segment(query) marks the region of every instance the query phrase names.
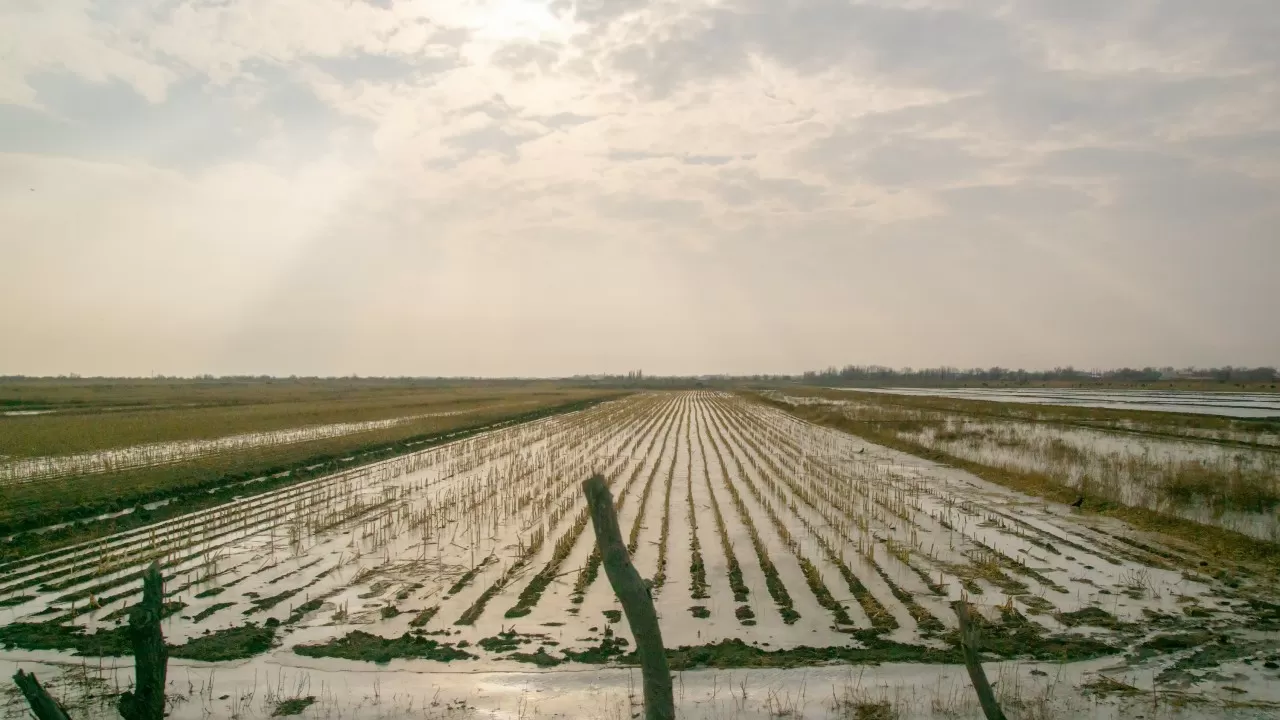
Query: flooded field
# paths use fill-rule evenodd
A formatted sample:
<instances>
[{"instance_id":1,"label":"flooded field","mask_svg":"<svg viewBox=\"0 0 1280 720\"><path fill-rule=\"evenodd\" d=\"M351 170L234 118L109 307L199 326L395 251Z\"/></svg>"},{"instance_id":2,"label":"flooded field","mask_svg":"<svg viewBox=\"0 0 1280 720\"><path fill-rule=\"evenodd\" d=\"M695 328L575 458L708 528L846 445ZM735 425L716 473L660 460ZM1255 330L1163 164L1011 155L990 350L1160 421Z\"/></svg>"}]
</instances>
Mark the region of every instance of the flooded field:
<instances>
[{"instance_id":1,"label":"flooded field","mask_svg":"<svg viewBox=\"0 0 1280 720\"><path fill-rule=\"evenodd\" d=\"M223 503L239 495L258 493L485 431L582 408L612 395L608 390L563 387L554 383L490 384L371 379L196 379L184 380L20 379L0 379L0 407L23 408L0 418L0 563L35 552L103 537Z\"/></svg>"},{"instance_id":2,"label":"flooded field","mask_svg":"<svg viewBox=\"0 0 1280 720\"><path fill-rule=\"evenodd\" d=\"M491 410L493 405L459 410L428 413L355 423L336 423L240 434L216 438L142 444L78 454L29 458L0 462L0 485L40 481L132 470L176 463L223 454L242 452L257 448L305 443L404 425L427 418L455 417ZM42 414L41 410L10 414ZM531 400L509 406L530 405Z\"/></svg>"},{"instance_id":3,"label":"flooded field","mask_svg":"<svg viewBox=\"0 0 1280 720\"><path fill-rule=\"evenodd\" d=\"M883 434L921 448L993 468L1045 476L1085 498L1138 506L1239 532L1271 542L1280 541L1280 452L1276 435L1177 427L1177 435L1147 431L1139 420L1089 428L1078 423L1009 419L924 407L912 407L877 403L872 395L849 400L844 392L813 397L776 393L771 396L784 403L828 407Z\"/></svg>"},{"instance_id":4,"label":"flooded field","mask_svg":"<svg viewBox=\"0 0 1280 720\"><path fill-rule=\"evenodd\" d=\"M932 397L949 397L965 399L1020 403L1202 414L1247 418L1280 418L1280 393L1257 393L1127 390L1109 391L1041 388L1033 389L923 388L860 388L859 392L869 392Z\"/></svg>"},{"instance_id":5,"label":"flooded field","mask_svg":"<svg viewBox=\"0 0 1280 720\"><path fill-rule=\"evenodd\" d=\"M856 716L857 708L887 705L913 715L971 716L976 709L962 680L952 602L968 601L983 627L985 652L1006 679L1001 691L1011 708L1106 702L1109 713L1155 686L1202 710L1273 709L1280 607L1272 586L1186 545L1003 488L964 472L800 420L780 410L723 392L645 393L342 472L114 536L0 564L0 664L43 672L83 717L111 717L108 700L130 667L123 626L145 565L158 561L166 580L172 717L264 717L297 699L308 717L572 716L631 717L638 689L628 687L630 655L633 638L601 569L579 483L593 471L606 475L636 567L650 580L685 717ZM23 717L19 704L7 702L4 717Z\"/></svg>"},{"instance_id":6,"label":"flooded field","mask_svg":"<svg viewBox=\"0 0 1280 720\"><path fill-rule=\"evenodd\" d=\"M1251 451L1193 442L1178 442L1139 437L1121 437L1101 431L994 422L979 422L952 418L942 426L902 431L902 437L986 465L1050 474L1078 488L1082 497L1104 497L1128 505L1139 505L1204 523L1217 525L1263 539L1280 542L1280 526L1273 512L1280 489L1280 453Z\"/></svg>"}]
</instances>

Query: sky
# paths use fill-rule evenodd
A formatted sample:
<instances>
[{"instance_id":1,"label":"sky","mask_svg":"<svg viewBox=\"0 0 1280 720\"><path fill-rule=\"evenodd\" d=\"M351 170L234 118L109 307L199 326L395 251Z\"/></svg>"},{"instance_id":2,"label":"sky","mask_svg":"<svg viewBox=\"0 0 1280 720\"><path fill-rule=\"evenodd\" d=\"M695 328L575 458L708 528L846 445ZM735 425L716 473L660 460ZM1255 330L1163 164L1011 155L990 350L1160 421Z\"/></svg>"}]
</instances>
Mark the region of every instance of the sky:
<instances>
[{"instance_id":1,"label":"sky","mask_svg":"<svg viewBox=\"0 0 1280 720\"><path fill-rule=\"evenodd\" d=\"M0 5L0 374L166 375L221 374L551 376L641 369L648 374L791 373L830 365L1084 367L1280 364L1280 16L1272 0L431 0L9 0Z\"/></svg>"}]
</instances>

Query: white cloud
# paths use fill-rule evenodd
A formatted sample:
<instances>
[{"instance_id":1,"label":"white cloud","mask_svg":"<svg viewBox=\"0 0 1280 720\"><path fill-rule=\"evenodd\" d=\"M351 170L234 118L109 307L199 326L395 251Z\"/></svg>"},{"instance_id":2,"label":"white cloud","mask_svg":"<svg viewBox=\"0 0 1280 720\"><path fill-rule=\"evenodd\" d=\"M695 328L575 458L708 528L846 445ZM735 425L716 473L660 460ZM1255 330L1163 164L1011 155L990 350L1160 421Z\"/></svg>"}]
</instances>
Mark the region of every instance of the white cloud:
<instances>
[{"instance_id":1,"label":"white cloud","mask_svg":"<svg viewBox=\"0 0 1280 720\"><path fill-rule=\"evenodd\" d=\"M177 73L157 60L156 54L123 29L93 21L91 4L86 0L19 0L0 11L0 34L5 46L4 61L0 66L0 103L10 103L36 108L42 106L28 80L30 76L43 72L68 71L96 84L115 79L130 85L141 95L154 102L162 100L168 87L177 77Z\"/></svg>"},{"instance_id":2,"label":"white cloud","mask_svg":"<svg viewBox=\"0 0 1280 720\"><path fill-rule=\"evenodd\" d=\"M183 0L109 4L55 0L0 9L0 34L10 49L0 73L0 204L9 237L0 246L0 303L29 309L1 320L0 372L564 373L643 366L648 371L792 371L835 363L1087 365L1279 362L1280 339L1255 330L1279 309L1266 269L1280 263L1273 230L1280 187L1280 26L1268 0L1138 0L1132 3L968 0L726 0L715 2L604 0L399 0Z\"/></svg>"}]
</instances>

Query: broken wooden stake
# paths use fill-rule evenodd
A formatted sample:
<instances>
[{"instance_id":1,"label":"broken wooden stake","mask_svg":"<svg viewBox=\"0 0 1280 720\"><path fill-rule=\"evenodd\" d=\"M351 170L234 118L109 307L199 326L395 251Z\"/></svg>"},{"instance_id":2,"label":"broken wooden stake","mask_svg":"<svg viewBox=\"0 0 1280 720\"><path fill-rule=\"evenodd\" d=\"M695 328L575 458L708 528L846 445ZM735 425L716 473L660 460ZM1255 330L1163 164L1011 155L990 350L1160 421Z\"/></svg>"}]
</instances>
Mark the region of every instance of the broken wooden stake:
<instances>
[{"instance_id":1,"label":"broken wooden stake","mask_svg":"<svg viewBox=\"0 0 1280 720\"><path fill-rule=\"evenodd\" d=\"M166 677L167 673L167 652L161 628L161 618L163 607L163 580L157 563L153 562L143 577L143 596L141 602L132 608L129 615L129 626L135 661L135 691L122 693L117 709L125 720L162 720L164 716Z\"/></svg>"},{"instance_id":2,"label":"broken wooden stake","mask_svg":"<svg viewBox=\"0 0 1280 720\"><path fill-rule=\"evenodd\" d=\"M603 477L597 474L583 482L583 486L591 516L597 544L608 579L623 608L635 640L642 671L646 720L675 720L672 683L659 624L648 586L633 566L622 538L611 494Z\"/></svg>"},{"instance_id":3,"label":"broken wooden stake","mask_svg":"<svg viewBox=\"0 0 1280 720\"><path fill-rule=\"evenodd\" d=\"M21 691L37 720L71 720L61 704L51 697L41 685L33 674L28 674L19 669L12 678Z\"/></svg>"},{"instance_id":4,"label":"broken wooden stake","mask_svg":"<svg viewBox=\"0 0 1280 720\"><path fill-rule=\"evenodd\" d=\"M977 627L973 625L969 614L967 598L952 603L959 621L960 644L967 671L977 694L985 716L989 720L1005 720L1005 716L1000 708L990 684L987 679L978 653L979 635Z\"/></svg>"}]
</instances>

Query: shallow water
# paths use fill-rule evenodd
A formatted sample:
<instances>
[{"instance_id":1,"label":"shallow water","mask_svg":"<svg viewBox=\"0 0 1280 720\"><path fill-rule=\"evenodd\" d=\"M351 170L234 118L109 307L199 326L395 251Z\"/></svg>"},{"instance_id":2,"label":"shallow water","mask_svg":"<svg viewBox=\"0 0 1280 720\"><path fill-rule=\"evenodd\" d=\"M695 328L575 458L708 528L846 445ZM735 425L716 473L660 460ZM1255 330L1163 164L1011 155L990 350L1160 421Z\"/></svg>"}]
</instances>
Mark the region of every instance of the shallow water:
<instances>
[{"instance_id":1,"label":"shallow water","mask_svg":"<svg viewBox=\"0 0 1280 720\"><path fill-rule=\"evenodd\" d=\"M1280 516L1274 513L1214 510L1203 503L1174 504L1165 498L1159 487L1185 468L1204 467L1224 474L1235 473L1261 478L1275 478L1280 469L1280 462L1275 453L1240 449L1202 442L1165 440L1103 431L1016 422L981 422L954 419L948 422L947 433L930 428L918 433L902 433L909 439L982 464L1019 470L1046 473L1066 479L1067 483L1079 487L1089 484L1129 505L1142 506L1205 524L1220 526L1270 541L1280 536Z\"/></svg>"},{"instance_id":2,"label":"shallow water","mask_svg":"<svg viewBox=\"0 0 1280 720\"><path fill-rule=\"evenodd\" d=\"M989 621L1016 607L1036 633L1062 633L1060 614L1091 608L1128 625L1155 615L1238 637L1256 624L1247 606L1214 580L1166 564L1174 552L1148 536L1131 546L1127 526L990 485L980 478L720 393L638 396L392 458L11 564L0 582L1 622L39 621L45 607L59 606L67 623L91 630L109 630L138 593L132 574L160 556L170 596L187 604L163 626L168 641L178 645L210 631L274 620L279 644L247 660L214 663L174 660L169 669L170 718L268 717L283 697L316 697L305 717L635 718L638 671L573 661L541 672L481 643L516 627L551 653L595 647L601 635L634 641L628 624L608 615L619 607L604 577L585 582L581 602L574 602L575 576L595 546L591 530L573 530L584 504L576 480L596 470L614 481L620 525L633 531L632 562L648 577L666 549L666 583L653 590L667 647L738 640L762 649L850 646L863 641L839 631L798 564L806 555L860 631L873 622L837 567L847 563L851 575L897 624L889 638L906 648L944 646L923 631L927 621L955 628L949 603L966 596ZM854 711L839 702L847 695L891 703L901 717L979 717L961 666L884 664L778 670L688 671L675 674L680 717L849 717ZM1106 711L1078 688L1102 668L1134 686L1153 687L1151 676L1169 657L1134 663L1117 656L1071 664L990 664L992 679L1024 718L1013 698L1043 697L1061 717L1133 715ZM78 700L74 718L115 717L110 692L128 685L128 661L0 649L0 673L36 669L62 699ZM394 659L387 663L312 657L294 648L363 632L395 640L428 606L437 608L425 628L478 655L464 662ZM1277 693L1261 663L1230 668L1231 701L1269 702ZM757 623L736 621L723 547L737 555ZM766 553L801 617L787 624L765 580ZM527 615L509 615L538 569L557 573ZM694 536L699 537L710 598L690 597ZM1136 640L1104 626L1076 629L1127 647ZM23 717L25 707L0 697L0 718ZM569 553L552 566L556 541L568 538ZM712 610L709 618L695 617L688 608L698 602ZM712 495L724 516L723 530L712 518ZM1209 679L1196 692L1221 692ZM1272 652L1249 650L1249 663Z\"/></svg>"},{"instance_id":3,"label":"shallow water","mask_svg":"<svg viewBox=\"0 0 1280 720\"><path fill-rule=\"evenodd\" d=\"M1181 437L1143 435L1140 421L1113 428L1083 428L1054 423L975 419L969 415L938 410L901 409L862 400L833 400L823 397L772 394L772 398L795 405L831 405L850 417L868 422L900 420L921 422L889 425L903 439L990 467L1047 474L1063 485L1079 489L1091 497L1100 497L1236 531L1264 540L1280 541L1280 512L1244 506L1230 497L1251 498L1242 488L1258 487L1274 495L1280 482L1280 454L1274 450L1279 439L1274 433L1246 435L1238 432L1180 428ZM1207 498L1196 483L1204 477L1242 485ZM1228 444L1221 441L1248 442L1252 447Z\"/></svg>"},{"instance_id":4,"label":"shallow water","mask_svg":"<svg viewBox=\"0 0 1280 720\"><path fill-rule=\"evenodd\" d=\"M1246 418L1280 417L1280 394L1217 392L1133 390L1121 391L1108 391L1061 389L899 388L841 388L865 392L938 397L1020 403L1201 414Z\"/></svg>"},{"instance_id":5,"label":"shallow water","mask_svg":"<svg viewBox=\"0 0 1280 720\"><path fill-rule=\"evenodd\" d=\"M189 720L230 717L269 718L280 699L310 695L317 699L303 718L457 718L619 720L642 715L640 671L634 667L584 670L460 672L426 668L399 660L378 669L341 661L308 660L278 653L273 662L214 669L207 664L170 660L170 719ZM846 666L788 669L694 670L674 673L673 694L678 718L757 720L858 717L848 702L886 703L898 718L979 719L983 717L963 666L887 664L876 666ZM1112 659L1070 664L1005 662L984 664L1003 707L1015 717L1142 718L1152 709L1151 696L1098 698L1082 693L1079 687L1102 676L1149 688L1155 669L1114 669ZM69 667L51 653L30 653L20 662L0 658L0 671L9 676L19 667L37 673L59 698L70 700L74 718L119 718L106 690L130 685L132 666L127 659L111 659L100 665ZM1253 718L1265 716L1273 708L1240 706L1234 691L1211 688L1190 695L1197 702L1178 704L1179 694L1158 704L1160 718ZM1242 675L1231 688L1245 687L1254 703L1280 700L1280 686L1253 667L1239 665ZM27 718L19 698L5 698L0 718Z\"/></svg>"},{"instance_id":6,"label":"shallow water","mask_svg":"<svg viewBox=\"0 0 1280 720\"><path fill-rule=\"evenodd\" d=\"M493 405L461 410L427 413L370 421L326 424L239 434L215 438L150 443L70 455L27 458L0 462L0 484L62 479L66 477L106 473L180 462L213 455L240 452L260 447L310 442L402 425L425 418L472 414L493 408ZM51 411L15 411L7 414L33 415Z\"/></svg>"}]
</instances>

